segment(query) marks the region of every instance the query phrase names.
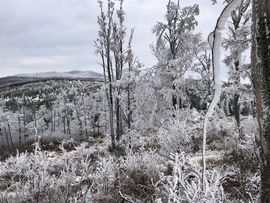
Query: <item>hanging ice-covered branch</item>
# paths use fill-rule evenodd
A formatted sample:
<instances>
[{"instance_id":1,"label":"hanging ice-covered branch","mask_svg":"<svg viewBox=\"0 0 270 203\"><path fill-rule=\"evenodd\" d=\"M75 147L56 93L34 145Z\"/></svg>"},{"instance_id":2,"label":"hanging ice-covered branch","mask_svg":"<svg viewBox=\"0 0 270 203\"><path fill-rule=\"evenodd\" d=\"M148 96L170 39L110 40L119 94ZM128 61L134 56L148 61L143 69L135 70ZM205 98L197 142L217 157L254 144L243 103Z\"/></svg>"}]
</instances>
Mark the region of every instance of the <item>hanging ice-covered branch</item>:
<instances>
[{"instance_id":1,"label":"hanging ice-covered branch","mask_svg":"<svg viewBox=\"0 0 270 203\"><path fill-rule=\"evenodd\" d=\"M203 150L202 154L203 164L203 185L202 185L205 191L207 192L207 183L205 175L206 166L205 159L206 138L207 132L208 120L212 115L214 112L215 108L219 101L221 93L221 89L222 83L220 75L220 48L222 44L222 36L221 38L222 33L221 32L224 28L225 24L227 20L231 15L231 12L236 9L236 8L241 2L241 0L231 0L227 5L222 11L221 14L218 19L214 30L210 35L209 39L212 39L212 42L210 42L212 47L212 53L214 81L214 88L215 90L213 99L210 104L207 112L205 116L204 124L203 137Z\"/></svg>"}]
</instances>

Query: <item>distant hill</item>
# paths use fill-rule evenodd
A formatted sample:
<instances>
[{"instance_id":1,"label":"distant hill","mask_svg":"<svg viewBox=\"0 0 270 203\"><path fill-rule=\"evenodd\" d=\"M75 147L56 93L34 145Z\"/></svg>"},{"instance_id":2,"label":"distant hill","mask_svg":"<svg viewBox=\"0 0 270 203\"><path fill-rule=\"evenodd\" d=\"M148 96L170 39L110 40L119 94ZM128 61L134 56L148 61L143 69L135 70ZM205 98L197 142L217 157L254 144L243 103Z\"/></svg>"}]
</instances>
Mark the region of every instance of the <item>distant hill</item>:
<instances>
[{"instance_id":1,"label":"distant hill","mask_svg":"<svg viewBox=\"0 0 270 203\"><path fill-rule=\"evenodd\" d=\"M11 86L15 86L33 82L43 81L50 80L56 80L69 79L73 80L77 79L94 81L99 80L97 81L103 80L103 75L99 73L92 71L83 71L73 70L75 71L63 72L58 72L54 71L50 72L35 73L27 74L18 74L13 76L9 76L0 78L0 87Z\"/></svg>"},{"instance_id":2,"label":"distant hill","mask_svg":"<svg viewBox=\"0 0 270 203\"><path fill-rule=\"evenodd\" d=\"M103 78L103 74L98 73L93 71L84 71L72 70L74 71L64 72L58 72L54 71L50 72L34 73L28 74L20 74L14 76L16 77L24 77L41 78L54 78L52 77L61 78Z\"/></svg>"}]
</instances>

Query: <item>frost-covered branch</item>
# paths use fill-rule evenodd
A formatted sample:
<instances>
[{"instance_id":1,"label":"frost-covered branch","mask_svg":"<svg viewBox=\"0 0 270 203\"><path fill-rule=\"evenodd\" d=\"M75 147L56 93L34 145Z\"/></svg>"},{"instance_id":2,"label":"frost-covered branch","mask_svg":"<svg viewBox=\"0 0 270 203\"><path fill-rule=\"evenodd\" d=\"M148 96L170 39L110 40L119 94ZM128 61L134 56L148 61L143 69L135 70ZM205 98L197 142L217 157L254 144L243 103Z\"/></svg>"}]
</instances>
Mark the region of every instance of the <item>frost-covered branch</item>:
<instances>
[{"instance_id":1,"label":"frost-covered branch","mask_svg":"<svg viewBox=\"0 0 270 203\"><path fill-rule=\"evenodd\" d=\"M231 15L231 12L238 6L241 1L242 0L231 0L228 4L223 10L217 21L215 28L212 34L213 39L212 56L213 54L212 61L213 59L214 88L215 90L213 99L211 102L207 112L205 116L203 134L203 185L202 185L206 194L207 193L208 187L205 174L206 168L205 158L206 136L207 132L208 120L212 115L214 112L216 106L220 99L222 82L220 76L220 48L222 44L222 36L221 38L222 33L221 32L224 28L224 26L227 20Z\"/></svg>"}]
</instances>

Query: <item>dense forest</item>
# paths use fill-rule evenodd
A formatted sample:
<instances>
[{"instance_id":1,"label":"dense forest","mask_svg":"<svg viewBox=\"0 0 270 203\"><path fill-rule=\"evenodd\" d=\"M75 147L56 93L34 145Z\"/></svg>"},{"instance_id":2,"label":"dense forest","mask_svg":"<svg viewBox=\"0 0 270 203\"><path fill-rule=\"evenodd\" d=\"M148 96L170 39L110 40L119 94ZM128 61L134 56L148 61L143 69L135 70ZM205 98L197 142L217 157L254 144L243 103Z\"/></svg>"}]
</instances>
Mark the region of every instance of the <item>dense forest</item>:
<instances>
[{"instance_id":1,"label":"dense forest","mask_svg":"<svg viewBox=\"0 0 270 203\"><path fill-rule=\"evenodd\" d=\"M158 203L171 202L270 202L270 172L269 105L269 70L270 51L269 46L270 10L268 0L228 0L224 2L224 8L207 40L203 38L202 33L195 33L199 11L199 5L181 7L181 1L168 0L163 21L155 24L151 30L157 41L150 46L157 63L152 67L145 67L133 51L132 46L137 29L125 27L125 1L108 0L99 2L100 15L96 17L99 28L94 44L100 67L103 71L103 79L83 78L53 78L25 79L13 77L6 83L0 85L0 138L1 142L0 183L0 202L130 202L154 202ZM221 81L220 67L228 68L228 81ZM244 62L248 51L251 63ZM227 54L221 54L222 47Z\"/></svg>"}]
</instances>

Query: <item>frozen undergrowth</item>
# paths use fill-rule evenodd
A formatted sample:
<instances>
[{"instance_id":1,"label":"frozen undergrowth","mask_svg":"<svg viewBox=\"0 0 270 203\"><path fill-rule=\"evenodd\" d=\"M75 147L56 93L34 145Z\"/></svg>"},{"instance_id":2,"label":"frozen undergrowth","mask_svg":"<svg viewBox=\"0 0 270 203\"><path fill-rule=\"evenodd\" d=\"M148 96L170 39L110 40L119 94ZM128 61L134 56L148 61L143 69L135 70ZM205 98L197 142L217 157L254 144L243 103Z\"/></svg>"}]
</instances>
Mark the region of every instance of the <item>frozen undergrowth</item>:
<instances>
[{"instance_id":1,"label":"frozen undergrowth","mask_svg":"<svg viewBox=\"0 0 270 203\"><path fill-rule=\"evenodd\" d=\"M75 202L75 200L82 202L85 197L86 191L90 189L91 185L88 175L92 173L94 167L94 163L98 152L90 148L86 148L86 144L82 143L81 145L75 148L75 150L68 152L62 145L60 146L61 152L56 152L40 151L38 145L36 145L36 150L31 153L26 152L18 154L12 158L12 156L5 160L0 166L1 187L0 202Z\"/></svg>"},{"instance_id":2,"label":"frozen undergrowth","mask_svg":"<svg viewBox=\"0 0 270 203\"><path fill-rule=\"evenodd\" d=\"M188 156L182 153L171 157L172 161L170 161L171 165L173 166L172 175L165 177L166 181L164 187L166 195L168 198L168 202L172 202L176 203L181 202L212 202L210 203L218 202L222 202L226 200L226 196L220 183L221 176L220 172L216 171L208 171L206 175L208 180L209 188L208 193L205 194L201 187L202 185L201 169L195 166L190 164ZM158 202L162 202L159 198Z\"/></svg>"},{"instance_id":3,"label":"frozen undergrowth","mask_svg":"<svg viewBox=\"0 0 270 203\"><path fill-rule=\"evenodd\" d=\"M134 202L201 202L200 200L207 202L256 202L259 187L258 162L256 162L256 151L254 151L254 143L257 125L255 121L250 116L242 120L242 137L235 137L233 124L221 129L219 127L228 124L228 120L220 118L220 122L214 122L212 127L222 139L209 141L209 145L219 143L227 144L228 140L238 140L238 148L234 147L234 150L218 149L206 151L206 161L208 169L206 173L209 187L206 195L202 190L202 161L199 152L190 152L183 149L163 157L161 146L163 141L155 131L142 135L139 140L140 132L133 132L122 137L126 138L132 135L138 136L133 141L140 141L140 148L135 147L130 150L127 144L124 155L119 157L119 153L109 153L106 143L106 138L92 139L75 147L72 151L67 151L64 146L69 146L73 141L68 141L59 146L61 150L56 152L42 151L37 149L32 153L22 153L7 159L0 165L0 179L1 185L0 202L113 202L129 201ZM196 126L196 132L202 132L202 126L198 125L201 119L185 119L187 132L194 132L192 127ZM187 118L187 112L178 112L177 118L171 123L182 122L181 118ZM180 131L168 128L168 120L164 124L168 134L172 135ZM195 140L191 139L185 146L194 144ZM159 144L153 144L157 139ZM174 139L180 138L176 135ZM145 146L152 146L152 149ZM236 158L240 157L241 161Z\"/></svg>"}]
</instances>

